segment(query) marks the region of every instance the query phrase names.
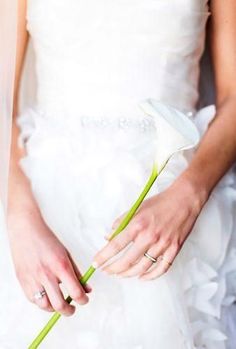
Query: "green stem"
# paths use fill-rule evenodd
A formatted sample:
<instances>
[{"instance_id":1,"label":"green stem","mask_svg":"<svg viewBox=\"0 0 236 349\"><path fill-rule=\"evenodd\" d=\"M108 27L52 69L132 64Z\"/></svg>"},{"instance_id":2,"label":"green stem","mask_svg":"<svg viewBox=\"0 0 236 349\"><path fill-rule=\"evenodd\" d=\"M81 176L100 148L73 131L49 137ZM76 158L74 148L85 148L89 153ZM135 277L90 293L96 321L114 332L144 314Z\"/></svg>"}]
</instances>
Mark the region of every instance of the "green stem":
<instances>
[{"instance_id":1,"label":"green stem","mask_svg":"<svg viewBox=\"0 0 236 349\"><path fill-rule=\"evenodd\" d=\"M152 172L144 188L138 198L132 206L119 225L112 235L109 240L113 239L117 235L126 227L134 215L152 186L158 176L161 172L164 167L164 165L161 169L158 174L157 166L155 162L153 165ZM56 311L35 339L30 345L28 349L37 349L40 344L61 316L61 314ZM80 282L83 286L88 281L96 269L91 265L85 273L80 279ZM72 299L69 295L66 299L67 303L71 303Z\"/></svg>"}]
</instances>

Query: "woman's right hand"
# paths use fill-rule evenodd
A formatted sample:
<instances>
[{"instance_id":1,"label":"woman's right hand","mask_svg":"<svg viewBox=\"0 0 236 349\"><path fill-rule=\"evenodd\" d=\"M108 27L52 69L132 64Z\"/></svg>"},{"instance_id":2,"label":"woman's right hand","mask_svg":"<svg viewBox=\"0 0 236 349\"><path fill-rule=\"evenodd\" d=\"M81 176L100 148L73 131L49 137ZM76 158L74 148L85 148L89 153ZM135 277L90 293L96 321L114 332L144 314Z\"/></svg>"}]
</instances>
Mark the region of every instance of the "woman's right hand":
<instances>
[{"instance_id":1,"label":"woman's right hand","mask_svg":"<svg viewBox=\"0 0 236 349\"><path fill-rule=\"evenodd\" d=\"M76 306L66 303L59 285L62 282L72 299L81 305L86 304L89 300L87 293L92 291L89 285L82 286L79 280L81 273L67 250L55 235L45 224L37 208L33 206L29 209L25 208L21 210L18 205L17 211L13 209L13 211L9 210L8 217L8 229L10 248L17 277L27 297L30 301L35 303L41 308L48 311L56 311L68 316L73 314ZM47 294L38 300L34 300L34 294L44 288Z\"/></svg>"}]
</instances>

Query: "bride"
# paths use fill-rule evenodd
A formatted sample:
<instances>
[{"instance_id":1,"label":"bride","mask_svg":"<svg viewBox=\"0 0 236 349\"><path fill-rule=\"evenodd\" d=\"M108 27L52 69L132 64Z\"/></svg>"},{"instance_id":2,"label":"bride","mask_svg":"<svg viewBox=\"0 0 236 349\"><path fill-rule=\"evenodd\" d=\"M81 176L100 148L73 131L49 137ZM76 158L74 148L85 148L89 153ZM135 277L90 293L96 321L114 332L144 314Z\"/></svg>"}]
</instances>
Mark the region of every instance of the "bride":
<instances>
[{"instance_id":1,"label":"bride","mask_svg":"<svg viewBox=\"0 0 236 349\"><path fill-rule=\"evenodd\" d=\"M118 0L114 1L42 0L18 0L18 31L14 105L8 203L8 238L11 254L9 258L7 248L1 251L1 269L4 274L1 290L1 313L0 349L26 349L50 316L49 312L57 311L64 315L42 343L42 348L115 349L148 349L155 348L174 349L195 348L220 349L231 348L234 304L236 285L232 275L236 265L234 236L235 232L234 215L236 196L232 166L236 157L236 23L236 1L206 0ZM140 192L151 170L155 131L154 121L139 108L139 101L153 98L182 111L195 123L201 135L200 145L193 151L179 153L173 157L125 230L112 240L108 239ZM216 104L197 110L199 74L199 64L204 48L206 25L209 17L210 33L216 92ZM29 38L33 45L36 63L36 100L22 108L18 106L25 54ZM90 285L82 286L78 280L92 262L97 269ZM74 300L70 305L64 300L67 294ZM11 271L11 257L13 262L15 274Z\"/></svg>"}]
</instances>

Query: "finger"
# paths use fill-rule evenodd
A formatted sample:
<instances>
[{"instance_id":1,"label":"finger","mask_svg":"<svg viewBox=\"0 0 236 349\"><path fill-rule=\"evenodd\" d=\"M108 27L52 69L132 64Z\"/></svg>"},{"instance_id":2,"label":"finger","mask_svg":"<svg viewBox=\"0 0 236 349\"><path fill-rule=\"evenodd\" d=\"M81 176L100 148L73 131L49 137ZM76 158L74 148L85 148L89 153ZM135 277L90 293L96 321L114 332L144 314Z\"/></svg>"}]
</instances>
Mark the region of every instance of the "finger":
<instances>
[{"instance_id":1,"label":"finger","mask_svg":"<svg viewBox=\"0 0 236 349\"><path fill-rule=\"evenodd\" d=\"M89 299L85 292L84 288L81 284L70 262L70 260L68 260L68 262L60 272L58 276L58 277L63 284L66 288L68 293L72 299L76 302L81 305L88 303Z\"/></svg>"},{"instance_id":2,"label":"finger","mask_svg":"<svg viewBox=\"0 0 236 349\"><path fill-rule=\"evenodd\" d=\"M115 237L110 241L94 256L92 264L94 268L98 268L110 259L116 255L122 250L130 243L133 241L134 235L134 230L131 229L133 228L128 227L123 230L123 232Z\"/></svg>"},{"instance_id":3,"label":"finger","mask_svg":"<svg viewBox=\"0 0 236 349\"><path fill-rule=\"evenodd\" d=\"M127 215L128 211L125 212L116 219L115 220L112 225L112 229L115 230L119 225L126 215Z\"/></svg>"},{"instance_id":4,"label":"finger","mask_svg":"<svg viewBox=\"0 0 236 349\"><path fill-rule=\"evenodd\" d=\"M129 250L125 252L122 256L115 261L104 267L101 269L110 274L113 273L122 273L128 270L133 267L133 266L143 255L150 247L156 239L154 235L147 232L143 232L143 234L139 234L132 245Z\"/></svg>"},{"instance_id":5,"label":"finger","mask_svg":"<svg viewBox=\"0 0 236 349\"><path fill-rule=\"evenodd\" d=\"M75 306L68 303L67 303L59 286L59 281L53 276L49 277L51 278L47 277L44 282L44 287L45 289L51 304L54 310L62 314L63 315L68 316L72 315L75 311Z\"/></svg>"},{"instance_id":6,"label":"finger","mask_svg":"<svg viewBox=\"0 0 236 349\"><path fill-rule=\"evenodd\" d=\"M30 301L36 304L37 306L46 311L53 312L54 310L49 300L47 293L41 298L40 299L36 299L34 296L38 291L42 291L45 290L43 286L39 283L35 281L31 284L29 291L29 293Z\"/></svg>"},{"instance_id":7,"label":"finger","mask_svg":"<svg viewBox=\"0 0 236 349\"><path fill-rule=\"evenodd\" d=\"M80 278L81 280L82 275L77 265L73 259L70 253L68 251L68 255L70 260L76 276L79 282ZM84 289L86 293L90 293L92 290L92 288L90 284L87 283L81 286L84 288Z\"/></svg>"},{"instance_id":8,"label":"finger","mask_svg":"<svg viewBox=\"0 0 236 349\"><path fill-rule=\"evenodd\" d=\"M144 256L145 251L146 252L151 256L155 258L156 258L163 253L164 253L165 249L166 249L165 244L163 244L159 241L156 243L148 249L145 249L144 252L138 262L135 264L130 268L123 272L117 275L124 277L128 277L141 275L151 268L153 268L156 263L158 263L158 261L155 263L148 258L149 257Z\"/></svg>"},{"instance_id":9,"label":"finger","mask_svg":"<svg viewBox=\"0 0 236 349\"><path fill-rule=\"evenodd\" d=\"M126 216L127 212L125 212L114 221L111 228L112 228L110 232L103 237L107 240L109 240L112 235L116 229L117 229L121 222L124 218Z\"/></svg>"},{"instance_id":10,"label":"finger","mask_svg":"<svg viewBox=\"0 0 236 349\"><path fill-rule=\"evenodd\" d=\"M147 280L151 280L161 276L162 275L168 271L172 264L178 252L178 251L175 246L172 245L165 251L159 260L159 262L157 262L153 269L145 273L140 276L140 279Z\"/></svg>"}]
</instances>

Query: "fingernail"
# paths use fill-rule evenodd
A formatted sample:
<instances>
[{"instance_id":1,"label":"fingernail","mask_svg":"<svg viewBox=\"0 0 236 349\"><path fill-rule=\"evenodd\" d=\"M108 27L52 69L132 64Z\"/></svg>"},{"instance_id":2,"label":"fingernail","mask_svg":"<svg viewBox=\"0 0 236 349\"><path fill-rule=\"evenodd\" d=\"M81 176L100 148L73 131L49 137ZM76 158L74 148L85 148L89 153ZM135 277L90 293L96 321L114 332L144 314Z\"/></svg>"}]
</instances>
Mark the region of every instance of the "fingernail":
<instances>
[{"instance_id":1,"label":"fingernail","mask_svg":"<svg viewBox=\"0 0 236 349\"><path fill-rule=\"evenodd\" d=\"M97 261L93 261L92 264L92 266L96 269L97 269L99 265L98 265Z\"/></svg>"},{"instance_id":2,"label":"fingernail","mask_svg":"<svg viewBox=\"0 0 236 349\"><path fill-rule=\"evenodd\" d=\"M109 273L109 271L110 270L106 269L106 266L100 269L100 270L106 273Z\"/></svg>"},{"instance_id":3,"label":"fingernail","mask_svg":"<svg viewBox=\"0 0 236 349\"><path fill-rule=\"evenodd\" d=\"M115 229L112 229L110 233L107 234L103 237L107 240L109 240L113 234Z\"/></svg>"},{"instance_id":4,"label":"fingernail","mask_svg":"<svg viewBox=\"0 0 236 349\"><path fill-rule=\"evenodd\" d=\"M92 287L88 284L85 284L86 289L90 292L91 290L92 292Z\"/></svg>"},{"instance_id":5,"label":"fingernail","mask_svg":"<svg viewBox=\"0 0 236 349\"><path fill-rule=\"evenodd\" d=\"M116 228L117 223L113 222L112 226L111 227L114 231L115 226Z\"/></svg>"}]
</instances>

